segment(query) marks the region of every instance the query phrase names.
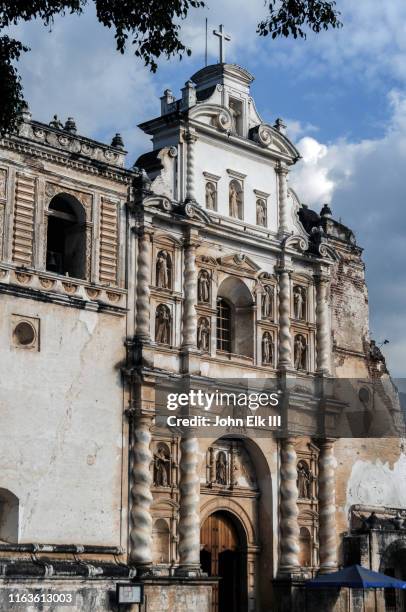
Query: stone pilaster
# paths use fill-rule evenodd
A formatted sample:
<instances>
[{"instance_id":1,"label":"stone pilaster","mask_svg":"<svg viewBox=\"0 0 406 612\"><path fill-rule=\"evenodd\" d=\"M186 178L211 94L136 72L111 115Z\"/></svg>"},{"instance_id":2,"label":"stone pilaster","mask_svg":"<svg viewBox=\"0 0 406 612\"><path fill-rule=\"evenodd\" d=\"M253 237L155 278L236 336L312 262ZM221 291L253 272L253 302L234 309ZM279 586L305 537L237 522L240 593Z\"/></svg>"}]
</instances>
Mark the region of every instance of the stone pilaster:
<instances>
[{"instance_id":1,"label":"stone pilaster","mask_svg":"<svg viewBox=\"0 0 406 612\"><path fill-rule=\"evenodd\" d=\"M151 280L151 259L152 255L151 242L151 233L142 230L138 238L137 269L136 307L136 335L138 339L148 342L150 339L150 291L149 287Z\"/></svg>"},{"instance_id":2,"label":"stone pilaster","mask_svg":"<svg viewBox=\"0 0 406 612\"><path fill-rule=\"evenodd\" d=\"M330 342L329 316L327 296L329 277L323 274L315 275L316 287L316 350L316 368L319 373L329 374L330 370L330 353L331 349Z\"/></svg>"},{"instance_id":3,"label":"stone pilaster","mask_svg":"<svg viewBox=\"0 0 406 612\"><path fill-rule=\"evenodd\" d=\"M197 281L196 258L196 243L192 240L187 241L184 253L184 293L183 316L182 341L182 347L189 349L196 349L197 335L197 316L195 307L197 303Z\"/></svg>"},{"instance_id":4,"label":"stone pilaster","mask_svg":"<svg viewBox=\"0 0 406 612\"><path fill-rule=\"evenodd\" d=\"M152 528L151 505L153 500L151 491L152 479L150 467L153 457L150 449L151 437L151 428L153 421L153 417L149 415L137 415L132 418L132 430L133 438L131 470L132 479L131 494L132 503L131 510L132 525L130 535L132 545L130 557L133 564L142 569L147 570L152 564Z\"/></svg>"},{"instance_id":5,"label":"stone pilaster","mask_svg":"<svg viewBox=\"0 0 406 612\"><path fill-rule=\"evenodd\" d=\"M180 575L193 576L200 574L200 513L199 509L200 501L200 482L198 468L199 447L197 439L191 431L190 434L182 438L180 444L181 451L180 466L180 482L179 486L180 492L179 526L179 566L176 572Z\"/></svg>"},{"instance_id":6,"label":"stone pilaster","mask_svg":"<svg viewBox=\"0 0 406 612\"><path fill-rule=\"evenodd\" d=\"M335 499L335 477L336 461L334 455L334 439L324 439L319 442L320 453L319 456L319 544L320 566L320 573L326 573L335 571L337 567L336 514Z\"/></svg>"},{"instance_id":7,"label":"stone pilaster","mask_svg":"<svg viewBox=\"0 0 406 612\"><path fill-rule=\"evenodd\" d=\"M187 144L186 171L186 202L194 202L196 201L194 189L194 169L195 165L194 150L194 145L196 141L196 136L191 132L187 132L185 135L185 140Z\"/></svg>"},{"instance_id":8,"label":"stone pilaster","mask_svg":"<svg viewBox=\"0 0 406 612\"><path fill-rule=\"evenodd\" d=\"M279 573L284 574L298 573L300 569L298 554L299 554L299 536L298 513L297 498L298 500L297 477L297 456L294 444L294 439L290 437L281 441L280 496L280 550Z\"/></svg>"},{"instance_id":9,"label":"stone pilaster","mask_svg":"<svg viewBox=\"0 0 406 612\"><path fill-rule=\"evenodd\" d=\"M278 363L278 369L285 370L292 368L292 350L290 324L291 293L290 286L290 271L285 268L281 268L278 270L279 278L279 340Z\"/></svg>"},{"instance_id":10,"label":"stone pilaster","mask_svg":"<svg viewBox=\"0 0 406 612\"><path fill-rule=\"evenodd\" d=\"M276 167L276 171L278 176L279 208L279 218L278 233L281 237L285 235L289 232L288 219L288 203L287 199L288 197L287 176L289 171L285 164L281 163Z\"/></svg>"}]
</instances>

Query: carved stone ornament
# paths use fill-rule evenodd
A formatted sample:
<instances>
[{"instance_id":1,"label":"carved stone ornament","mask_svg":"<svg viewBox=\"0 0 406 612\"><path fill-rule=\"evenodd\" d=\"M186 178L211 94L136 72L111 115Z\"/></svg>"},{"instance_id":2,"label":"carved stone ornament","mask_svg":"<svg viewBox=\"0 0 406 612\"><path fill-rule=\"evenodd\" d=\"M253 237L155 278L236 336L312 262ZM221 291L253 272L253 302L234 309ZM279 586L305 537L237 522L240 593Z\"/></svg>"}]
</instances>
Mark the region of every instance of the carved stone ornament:
<instances>
[{"instance_id":1,"label":"carved stone ornament","mask_svg":"<svg viewBox=\"0 0 406 612\"><path fill-rule=\"evenodd\" d=\"M55 285L55 281L51 279L43 277L41 277L40 276L39 281L42 287L46 289L50 289Z\"/></svg>"},{"instance_id":2,"label":"carved stone ornament","mask_svg":"<svg viewBox=\"0 0 406 612\"><path fill-rule=\"evenodd\" d=\"M72 294L74 294L76 291L78 287L76 284L69 282L62 282L63 287L67 293Z\"/></svg>"},{"instance_id":3,"label":"carved stone ornament","mask_svg":"<svg viewBox=\"0 0 406 612\"><path fill-rule=\"evenodd\" d=\"M92 288L86 288L86 292L89 298L93 300L97 298L99 296L100 292L98 289Z\"/></svg>"},{"instance_id":4,"label":"carved stone ornament","mask_svg":"<svg viewBox=\"0 0 406 612\"><path fill-rule=\"evenodd\" d=\"M297 479L298 497L301 499L311 499L312 495L311 487L314 477L306 462L304 461L299 461L297 465Z\"/></svg>"},{"instance_id":5,"label":"carved stone ornament","mask_svg":"<svg viewBox=\"0 0 406 612\"><path fill-rule=\"evenodd\" d=\"M215 123L218 128L222 131L227 131L232 129L233 123L230 113L225 111L226 110L221 110L215 119Z\"/></svg>"},{"instance_id":6,"label":"carved stone ornament","mask_svg":"<svg viewBox=\"0 0 406 612\"><path fill-rule=\"evenodd\" d=\"M294 365L297 370L306 370L307 352L307 346L305 337L301 334L296 334L294 341Z\"/></svg>"},{"instance_id":7,"label":"carved stone ornament","mask_svg":"<svg viewBox=\"0 0 406 612\"><path fill-rule=\"evenodd\" d=\"M209 303L210 301L210 276L208 270L201 270L199 274L198 281L198 302Z\"/></svg>"},{"instance_id":8,"label":"carved stone ornament","mask_svg":"<svg viewBox=\"0 0 406 612\"><path fill-rule=\"evenodd\" d=\"M117 303L121 298L121 294L109 291L106 291L106 293L107 297L110 302Z\"/></svg>"},{"instance_id":9,"label":"carved stone ornament","mask_svg":"<svg viewBox=\"0 0 406 612\"><path fill-rule=\"evenodd\" d=\"M157 343L166 344L170 343L171 320L170 311L168 307L163 304L159 304L156 310L155 333L155 339Z\"/></svg>"},{"instance_id":10,"label":"carved stone ornament","mask_svg":"<svg viewBox=\"0 0 406 612\"><path fill-rule=\"evenodd\" d=\"M262 146L267 147L272 144L272 127L267 124L262 124L252 129L252 134L253 140Z\"/></svg>"},{"instance_id":11,"label":"carved stone ornament","mask_svg":"<svg viewBox=\"0 0 406 612\"><path fill-rule=\"evenodd\" d=\"M22 272L16 272L16 278L20 284L25 284L29 283L33 275Z\"/></svg>"},{"instance_id":12,"label":"carved stone ornament","mask_svg":"<svg viewBox=\"0 0 406 612\"><path fill-rule=\"evenodd\" d=\"M197 335L197 345L200 350L208 352L210 349L210 323L207 317L201 317L198 322Z\"/></svg>"},{"instance_id":13,"label":"carved stone ornament","mask_svg":"<svg viewBox=\"0 0 406 612\"><path fill-rule=\"evenodd\" d=\"M154 454L154 482L155 486L167 487L170 486L170 464L171 460L170 456L170 452L168 448L165 444L159 444L155 453Z\"/></svg>"},{"instance_id":14,"label":"carved stone ornament","mask_svg":"<svg viewBox=\"0 0 406 612\"><path fill-rule=\"evenodd\" d=\"M216 483L222 485L227 485L227 461L226 454L222 451L220 451L217 456L216 461Z\"/></svg>"}]
</instances>

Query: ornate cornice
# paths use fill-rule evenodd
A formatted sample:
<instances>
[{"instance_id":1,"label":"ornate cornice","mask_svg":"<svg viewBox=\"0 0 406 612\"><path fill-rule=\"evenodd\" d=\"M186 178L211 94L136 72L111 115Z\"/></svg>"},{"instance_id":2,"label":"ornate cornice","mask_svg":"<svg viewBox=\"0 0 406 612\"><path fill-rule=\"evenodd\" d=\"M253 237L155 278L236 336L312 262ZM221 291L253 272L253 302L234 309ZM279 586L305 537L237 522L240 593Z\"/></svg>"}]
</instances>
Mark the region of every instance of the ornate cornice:
<instances>
[{"instance_id":1,"label":"ornate cornice","mask_svg":"<svg viewBox=\"0 0 406 612\"><path fill-rule=\"evenodd\" d=\"M0 140L0 146L6 149L15 151L22 154L31 156L44 161L55 163L62 166L90 174L103 176L121 183L130 184L134 177L139 175L133 171L108 164L108 163L95 160L91 161L72 159L71 154L67 152L58 152L54 150L45 150L28 141L24 141L18 138L10 137Z\"/></svg>"}]
</instances>

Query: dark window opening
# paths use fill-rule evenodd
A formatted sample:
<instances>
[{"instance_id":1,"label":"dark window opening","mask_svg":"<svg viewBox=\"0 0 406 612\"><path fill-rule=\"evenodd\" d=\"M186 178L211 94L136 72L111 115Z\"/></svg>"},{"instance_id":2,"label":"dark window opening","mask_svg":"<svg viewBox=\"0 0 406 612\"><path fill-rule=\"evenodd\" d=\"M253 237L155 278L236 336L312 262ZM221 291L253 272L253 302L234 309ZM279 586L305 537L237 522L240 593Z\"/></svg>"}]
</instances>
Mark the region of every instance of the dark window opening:
<instances>
[{"instance_id":1,"label":"dark window opening","mask_svg":"<svg viewBox=\"0 0 406 612\"><path fill-rule=\"evenodd\" d=\"M49 206L48 215L46 269L51 272L79 279L86 279L86 238L85 215L82 205L71 196L57 195L52 200Z\"/></svg>"},{"instance_id":2,"label":"dark window opening","mask_svg":"<svg viewBox=\"0 0 406 612\"><path fill-rule=\"evenodd\" d=\"M222 351L231 352L231 309L227 302L222 298L217 298L217 349Z\"/></svg>"}]
</instances>

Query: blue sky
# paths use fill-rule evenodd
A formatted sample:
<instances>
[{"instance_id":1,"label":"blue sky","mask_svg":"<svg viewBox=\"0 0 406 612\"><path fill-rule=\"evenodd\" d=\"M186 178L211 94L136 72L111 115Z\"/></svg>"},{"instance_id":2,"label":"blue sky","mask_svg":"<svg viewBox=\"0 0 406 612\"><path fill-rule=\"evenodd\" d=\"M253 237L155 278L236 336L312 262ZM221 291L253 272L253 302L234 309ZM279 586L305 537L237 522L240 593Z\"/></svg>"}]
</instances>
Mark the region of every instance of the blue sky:
<instances>
[{"instance_id":1,"label":"blue sky","mask_svg":"<svg viewBox=\"0 0 406 612\"><path fill-rule=\"evenodd\" d=\"M331 203L334 215L353 228L360 245L364 247L370 298L372 336L378 341L391 340L385 351L392 373L398 377L404 376L406 357L406 273L406 184L404 177L406 166L406 2L402 0L356 0L336 0L345 26L341 30L308 36L307 40L273 40L259 37L254 30L266 11L263 0L208 0L208 8L192 12L182 27L182 35L193 51L192 58L160 62L158 73L153 75L132 55L130 47L124 57L116 52L113 33L98 24L91 9L84 16L57 18L51 32L38 23L23 24L13 28L15 35L32 48L20 63L25 93L35 119L48 122L56 112L64 121L68 115L75 117L80 133L109 142L116 131L122 132L131 162L150 146L147 139L135 125L159 113L159 96L169 86L177 96L184 83L204 63L204 21L209 18L209 32L221 22L233 39L227 46L227 60L247 67L256 77L252 91L258 110L267 122L281 116L287 121L290 135L302 153L303 159L291 180L302 201L317 209L326 201ZM217 39L209 36L209 63L217 60Z\"/></svg>"}]
</instances>

